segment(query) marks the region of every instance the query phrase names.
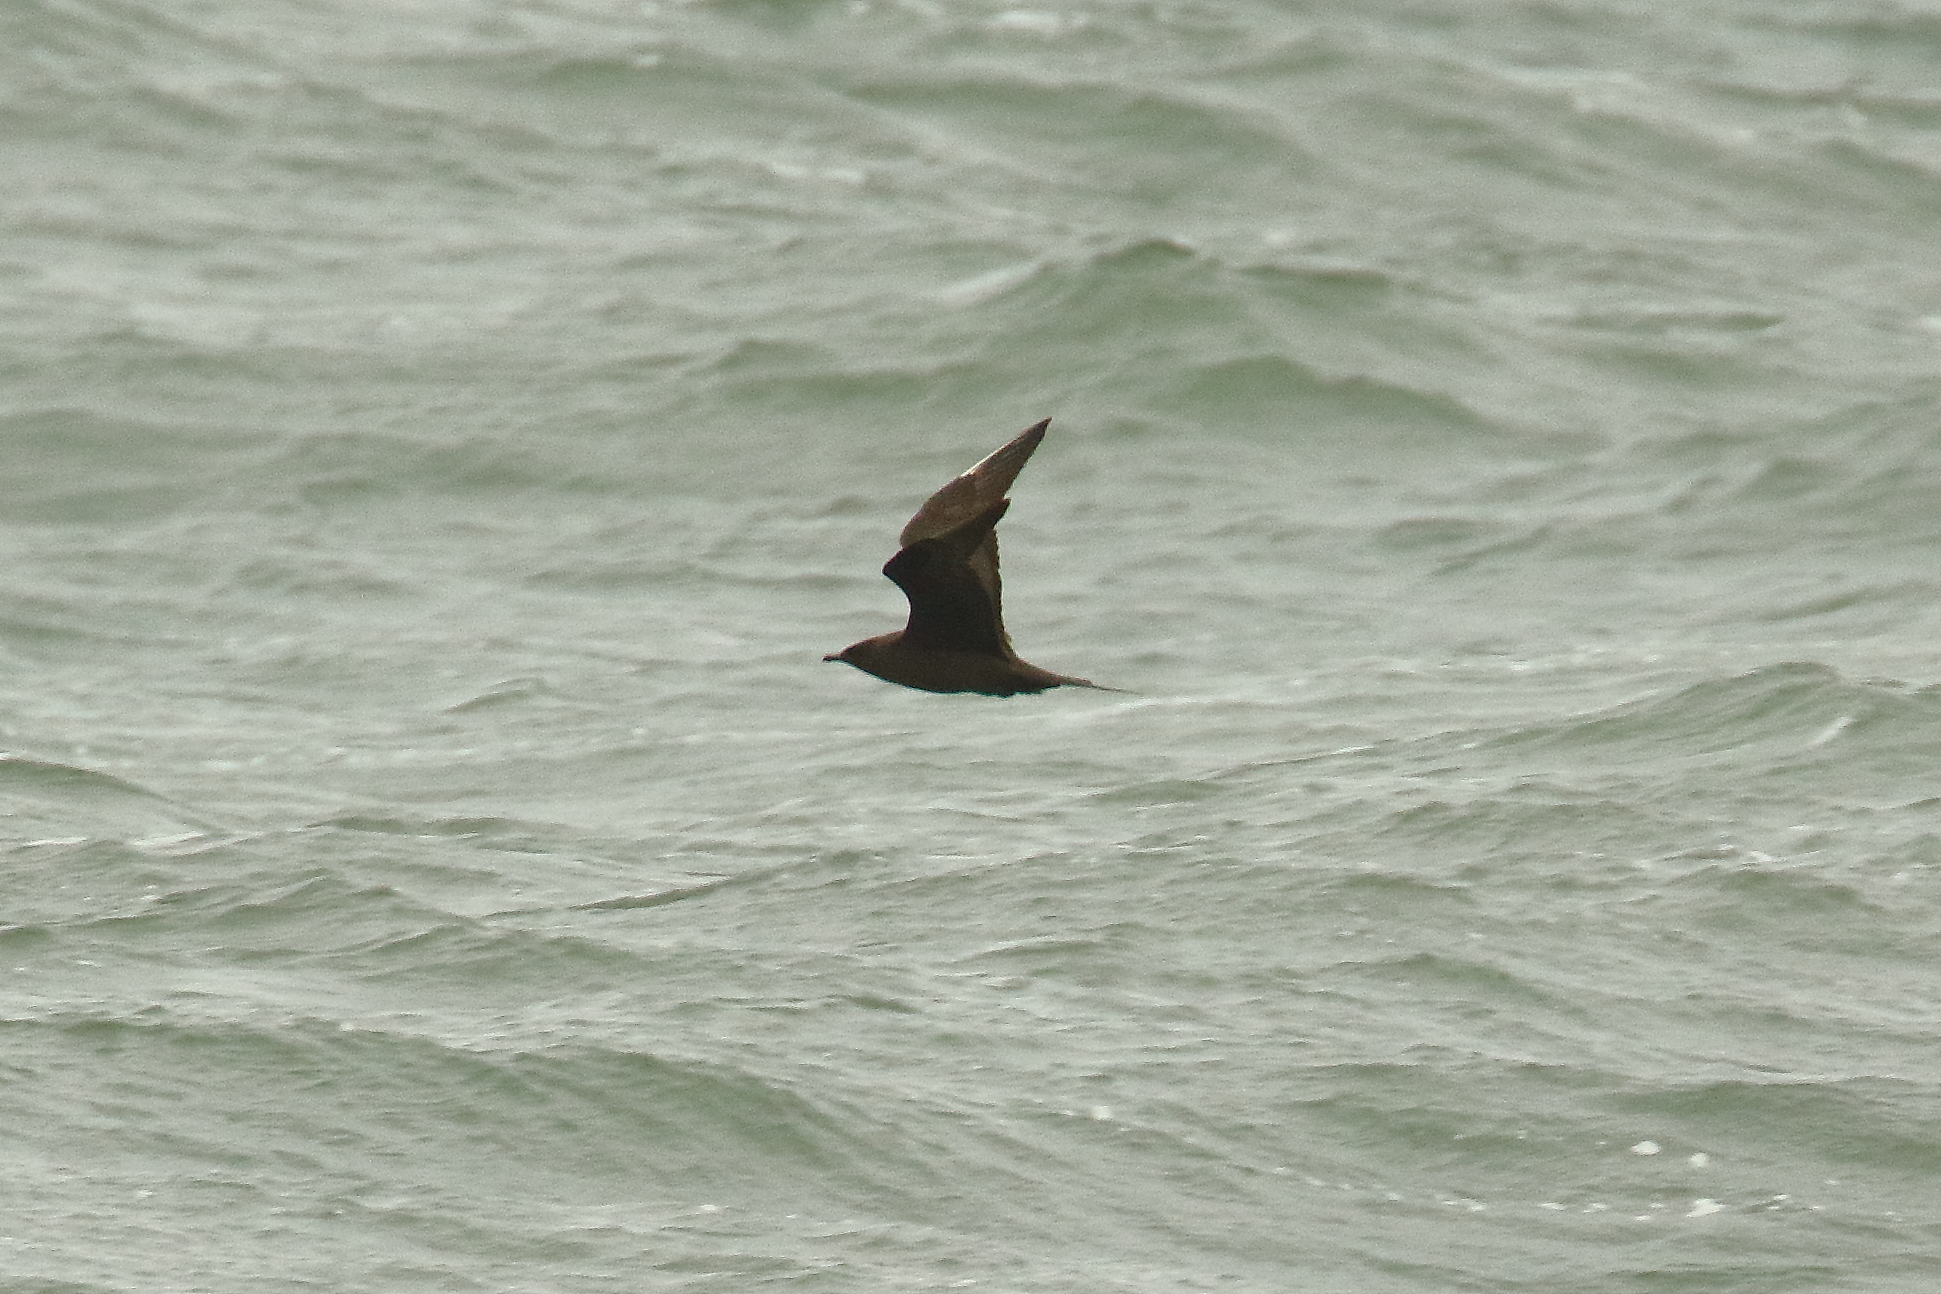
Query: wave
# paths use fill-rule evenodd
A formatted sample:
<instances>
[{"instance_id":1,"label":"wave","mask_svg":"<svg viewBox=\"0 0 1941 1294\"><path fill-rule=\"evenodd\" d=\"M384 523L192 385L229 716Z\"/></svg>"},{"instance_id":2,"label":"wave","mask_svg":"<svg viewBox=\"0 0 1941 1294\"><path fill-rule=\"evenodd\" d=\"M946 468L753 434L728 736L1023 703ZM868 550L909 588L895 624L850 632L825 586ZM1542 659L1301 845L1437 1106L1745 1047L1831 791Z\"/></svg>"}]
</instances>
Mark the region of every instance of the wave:
<instances>
[{"instance_id":1,"label":"wave","mask_svg":"<svg viewBox=\"0 0 1941 1294\"><path fill-rule=\"evenodd\" d=\"M1210 203L1216 191L1223 202L1243 200L1239 190L1278 190L1319 180L1319 169L1298 135L1269 115L1241 103L1177 90L1134 89L1111 83L1022 79L991 72L973 78L857 79L844 86L846 95L908 123L920 123L933 148L1000 158L1027 174L1069 187L1099 190L1126 202L1179 210Z\"/></svg>"},{"instance_id":2,"label":"wave","mask_svg":"<svg viewBox=\"0 0 1941 1294\"><path fill-rule=\"evenodd\" d=\"M199 423L112 415L82 408L41 408L0 414L0 434L8 445L9 469L0 483L0 519L31 524L137 526L181 511L210 506L225 477L259 463L264 448L257 438L211 431Z\"/></svg>"},{"instance_id":3,"label":"wave","mask_svg":"<svg viewBox=\"0 0 1941 1294\"><path fill-rule=\"evenodd\" d=\"M1923 708L1922 702L1874 685L1849 683L1835 670L1814 662L1788 662L1725 678L1703 680L1668 696L1648 698L1589 715L1530 726L1499 735L1486 744L1497 750L1553 749L1595 755L1602 761L1659 761L1675 751L1694 757L1754 748L1805 750L1842 717L1853 723L1857 711L1884 715L1911 704Z\"/></svg>"},{"instance_id":4,"label":"wave","mask_svg":"<svg viewBox=\"0 0 1941 1294\"><path fill-rule=\"evenodd\" d=\"M0 752L0 806L4 806L5 835L14 847L66 844L93 838L161 849L204 843L224 831L212 818L134 782L85 767Z\"/></svg>"},{"instance_id":5,"label":"wave","mask_svg":"<svg viewBox=\"0 0 1941 1294\"><path fill-rule=\"evenodd\" d=\"M176 1084L190 1096L160 1135L185 1142L173 1151L260 1159L267 1149L329 1173L335 1157L328 1146L351 1144L379 1154L412 1151L428 1142L460 1160L507 1155L528 1172L556 1182L584 1172L632 1180L688 1199L758 1177L820 1192L854 1181L856 1151L844 1126L858 1111L831 1111L790 1083L720 1063L579 1045L523 1050L445 1044L421 1035L302 1017L259 1023L197 1019L187 1012L162 1011L137 1020L12 1019L0 1022L12 1054L34 1068L90 1055L115 1058L101 1080L138 1073L144 1091ZM83 1073L80 1086L92 1090L97 1082Z\"/></svg>"},{"instance_id":6,"label":"wave","mask_svg":"<svg viewBox=\"0 0 1941 1294\"><path fill-rule=\"evenodd\" d=\"M1498 734L1480 746L1521 762L1538 753L1565 758L1583 769L1620 770L1668 789L1703 769L1712 777L1729 770L1765 794L1797 793L1826 806L1915 801L1928 794L1924 772L1941 754L1941 687L1913 688L1890 680L1855 682L1818 663L1788 663L1729 678L1701 682L1670 695L1619 706L1600 714Z\"/></svg>"},{"instance_id":7,"label":"wave","mask_svg":"<svg viewBox=\"0 0 1941 1294\"><path fill-rule=\"evenodd\" d=\"M1679 1119L1699 1136L1736 1137L1758 1142L1770 1156L1812 1156L1830 1164L1868 1165L1892 1176L1915 1179L1941 1172L1941 1121L1915 1111L1932 1111L1936 1084L1924 1077L1836 1073L1808 1078L1779 1074L1763 1080L1739 1080L1677 1085L1629 1095L1622 1103L1630 1109Z\"/></svg>"},{"instance_id":8,"label":"wave","mask_svg":"<svg viewBox=\"0 0 1941 1294\"><path fill-rule=\"evenodd\" d=\"M1748 768L1808 757L1837 741L1847 759L1870 747L1884 760L1923 759L1934 741L1936 708L1941 706L1941 686L1917 687L1892 679L1850 680L1829 665L1795 660L1691 683L1673 692L1652 695L1592 712L1510 726L1465 728L1416 738L1395 738L1281 760L1237 765L1220 774L1221 780L1253 781L1292 765L1341 770L1461 765L1499 770L1517 767L1668 768L1682 761L1744 761Z\"/></svg>"}]
</instances>

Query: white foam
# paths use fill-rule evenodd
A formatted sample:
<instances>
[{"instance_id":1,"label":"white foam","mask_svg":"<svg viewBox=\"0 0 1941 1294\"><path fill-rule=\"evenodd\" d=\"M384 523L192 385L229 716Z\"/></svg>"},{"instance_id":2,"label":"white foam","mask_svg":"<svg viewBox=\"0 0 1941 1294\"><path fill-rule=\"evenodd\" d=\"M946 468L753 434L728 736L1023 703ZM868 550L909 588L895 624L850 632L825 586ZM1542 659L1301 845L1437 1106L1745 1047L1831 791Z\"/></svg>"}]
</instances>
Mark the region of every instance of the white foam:
<instances>
[{"instance_id":1,"label":"white foam","mask_svg":"<svg viewBox=\"0 0 1941 1294\"><path fill-rule=\"evenodd\" d=\"M1842 715L1835 719L1807 743L1811 747L1817 747L1825 744L1833 739L1854 721L1854 715Z\"/></svg>"},{"instance_id":2,"label":"white foam","mask_svg":"<svg viewBox=\"0 0 1941 1294\"><path fill-rule=\"evenodd\" d=\"M1087 26L1087 20L1082 16L1050 11L1015 9L998 14L986 23L993 30L1018 32L1047 37L1063 36L1080 30Z\"/></svg>"}]
</instances>

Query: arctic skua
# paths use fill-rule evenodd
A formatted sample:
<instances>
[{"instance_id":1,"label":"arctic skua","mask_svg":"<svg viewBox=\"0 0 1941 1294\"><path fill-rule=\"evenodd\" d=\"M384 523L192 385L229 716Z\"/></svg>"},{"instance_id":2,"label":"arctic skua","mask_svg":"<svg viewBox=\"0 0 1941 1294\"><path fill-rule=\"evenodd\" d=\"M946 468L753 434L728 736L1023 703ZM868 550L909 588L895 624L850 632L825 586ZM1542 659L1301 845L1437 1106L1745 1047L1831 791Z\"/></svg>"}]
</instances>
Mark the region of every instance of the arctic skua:
<instances>
[{"instance_id":1,"label":"arctic skua","mask_svg":"<svg viewBox=\"0 0 1941 1294\"><path fill-rule=\"evenodd\" d=\"M1068 686L1114 691L1081 678L1056 674L1023 661L1013 649L1002 623L997 545L994 527L1010 506L1006 492L1041 441L1051 420L1037 423L932 494L902 530L897 551L882 572L904 592L911 608L905 628L862 640L823 660L844 662L884 680L911 688L942 693L971 692L1002 697Z\"/></svg>"}]
</instances>

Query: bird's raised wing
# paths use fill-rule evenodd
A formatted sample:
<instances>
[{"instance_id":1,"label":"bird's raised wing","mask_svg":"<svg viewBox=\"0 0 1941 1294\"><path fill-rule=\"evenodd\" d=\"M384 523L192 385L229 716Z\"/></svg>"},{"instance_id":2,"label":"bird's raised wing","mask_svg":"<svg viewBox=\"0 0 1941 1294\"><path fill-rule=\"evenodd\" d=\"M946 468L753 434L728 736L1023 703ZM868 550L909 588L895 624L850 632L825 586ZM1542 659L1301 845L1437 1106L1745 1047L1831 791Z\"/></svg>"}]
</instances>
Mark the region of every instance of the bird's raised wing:
<instances>
[{"instance_id":1,"label":"bird's raised wing","mask_svg":"<svg viewBox=\"0 0 1941 1294\"><path fill-rule=\"evenodd\" d=\"M882 570L905 594L910 604L910 615L901 642L913 648L1007 656L1008 645L995 592L995 544L993 528L1010 506L1002 497L996 503L940 535L918 539L902 548ZM992 566L992 585L988 587L976 565L987 552Z\"/></svg>"},{"instance_id":2,"label":"bird's raised wing","mask_svg":"<svg viewBox=\"0 0 1941 1294\"><path fill-rule=\"evenodd\" d=\"M1004 500L1012 483L1045 435L1050 418L1035 424L935 492L906 524L898 540L904 550L923 541L944 537ZM997 547L994 531L986 530L982 542L967 555L968 566L988 595L994 618L1000 616L1001 592Z\"/></svg>"}]
</instances>

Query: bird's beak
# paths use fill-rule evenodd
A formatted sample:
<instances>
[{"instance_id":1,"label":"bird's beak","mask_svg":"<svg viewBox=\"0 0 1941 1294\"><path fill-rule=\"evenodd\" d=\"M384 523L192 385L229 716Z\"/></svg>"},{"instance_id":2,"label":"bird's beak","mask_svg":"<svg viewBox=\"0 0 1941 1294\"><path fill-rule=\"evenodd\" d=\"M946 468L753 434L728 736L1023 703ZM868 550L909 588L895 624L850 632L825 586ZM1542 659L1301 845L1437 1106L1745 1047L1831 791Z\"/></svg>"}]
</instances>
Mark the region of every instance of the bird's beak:
<instances>
[{"instance_id":1,"label":"bird's beak","mask_svg":"<svg viewBox=\"0 0 1941 1294\"><path fill-rule=\"evenodd\" d=\"M833 661L840 662L840 656L835 654L827 654L821 659L825 662L829 662Z\"/></svg>"}]
</instances>

